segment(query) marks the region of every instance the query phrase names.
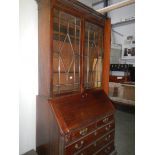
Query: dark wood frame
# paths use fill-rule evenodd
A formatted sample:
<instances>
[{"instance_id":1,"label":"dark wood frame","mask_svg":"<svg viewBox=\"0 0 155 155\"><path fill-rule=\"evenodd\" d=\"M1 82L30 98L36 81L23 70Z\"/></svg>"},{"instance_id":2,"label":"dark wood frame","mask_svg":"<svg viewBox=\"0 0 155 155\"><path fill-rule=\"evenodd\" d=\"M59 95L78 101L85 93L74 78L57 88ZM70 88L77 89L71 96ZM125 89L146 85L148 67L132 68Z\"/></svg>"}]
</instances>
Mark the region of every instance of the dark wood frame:
<instances>
[{"instance_id":1,"label":"dark wood frame","mask_svg":"<svg viewBox=\"0 0 155 155\"><path fill-rule=\"evenodd\" d=\"M81 51L80 51L82 56L84 52L84 37L85 31L84 33L85 22L90 22L99 26L103 28L104 30L104 21L105 17L102 14L98 13L92 9L91 9L83 4L77 1L73 0L67 1L58 0L56 1L55 1L51 10L52 13L51 14L52 16L53 10L53 9L57 9L65 12L69 14L71 14L81 19ZM83 72L84 67L83 66L84 58L81 59L80 67L81 65L80 74L81 76L80 81L80 93L83 93L84 91L84 85L83 81L84 77ZM69 93L64 93L56 96L58 96L64 95L71 94L71 92ZM96 88L92 89L95 90ZM53 83L52 80L51 83ZM89 17L88 15L89 13ZM53 24L52 22L51 24ZM52 94L51 96L53 96ZM52 35L53 37L53 34ZM103 90L103 87L102 88Z\"/></svg>"},{"instance_id":2,"label":"dark wood frame","mask_svg":"<svg viewBox=\"0 0 155 155\"><path fill-rule=\"evenodd\" d=\"M53 15L53 9L56 8L66 12L66 13L70 13L76 16L81 18L82 22L81 26L82 30L81 35L82 39L81 40L81 52L83 56L84 47L83 42L84 44L84 25L85 21L92 22L90 23L96 24L104 29L105 21L106 21L104 16L98 13L94 10L77 1L73 0L41 0L38 2L39 18L39 68L39 94L42 95L48 96L52 96L52 92L51 90L53 78L52 77L52 58L51 60L52 55L53 45L53 19L52 21ZM81 84L80 88L82 93L84 89L82 81L83 77L83 67L81 67ZM79 65L83 66L83 59L81 59L81 64ZM48 19L44 18L43 15L49 17ZM104 47L104 49L104 55L105 55L106 52ZM104 39L104 44L106 44L106 40ZM45 32L43 33L42 31L44 28ZM104 56L104 60L108 59ZM106 36L108 35L104 35L104 38ZM103 75L107 77L109 76L105 75ZM105 31L104 34L106 34ZM107 66L109 65L108 63Z\"/></svg>"}]
</instances>

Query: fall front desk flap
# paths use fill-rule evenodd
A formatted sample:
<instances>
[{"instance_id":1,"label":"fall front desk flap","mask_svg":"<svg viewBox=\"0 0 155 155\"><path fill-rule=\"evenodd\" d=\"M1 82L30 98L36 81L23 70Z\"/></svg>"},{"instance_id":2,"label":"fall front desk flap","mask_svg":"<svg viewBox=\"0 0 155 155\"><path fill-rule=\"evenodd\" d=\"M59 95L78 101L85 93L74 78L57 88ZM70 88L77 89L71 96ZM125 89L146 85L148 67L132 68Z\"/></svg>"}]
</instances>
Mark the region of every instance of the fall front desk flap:
<instances>
[{"instance_id":1,"label":"fall front desk flap","mask_svg":"<svg viewBox=\"0 0 155 155\"><path fill-rule=\"evenodd\" d=\"M105 116L114 112L115 111L113 106L110 100L103 91L99 90L101 91L92 91L81 94L78 94L70 96L66 96L53 99L50 100L52 110L54 111L56 119L62 133L63 134L69 133L71 131L77 128L79 128L85 125Z\"/></svg>"}]
</instances>

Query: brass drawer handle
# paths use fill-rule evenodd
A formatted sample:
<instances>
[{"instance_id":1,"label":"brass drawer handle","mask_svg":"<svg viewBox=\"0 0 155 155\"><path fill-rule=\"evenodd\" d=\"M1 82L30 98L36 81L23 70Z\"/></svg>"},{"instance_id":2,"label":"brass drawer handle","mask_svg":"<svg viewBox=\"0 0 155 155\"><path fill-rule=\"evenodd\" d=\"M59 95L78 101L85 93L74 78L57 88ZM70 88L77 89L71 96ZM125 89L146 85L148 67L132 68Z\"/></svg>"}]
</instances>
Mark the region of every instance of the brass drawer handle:
<instances>
[{"instance_id":1,"label":"brass drawer handle","mask_svg":"<svg viewBox=\"0 0 155 155\"><path fill-rule=\"evenodd\" d=\"M88 128L86 128L81 130L80 131L80 135L84 136L85 135L87 134Z\"/></svg>"},{"instance_id":2,"label":"brass drawer handle","mask_svg":"<svg viewBox=\"0 0 155 155\"><path fill-rule=\"evenodd\" d=\"M112 135L108 135L105 139L106 141L110 140L111 136Z\"/></svg>"},{"instance_id":3,"label":"brass drawer handle","mask_svg":"<svg viewBox=\"0 0 155 155\"><path fill-rule=\"evenodd\" d=\"M96 130L94 134L96 137L97 133Z\"/></svg>"},{"instance_id":4,"label":"brass drawer handle","mask_svg":"<svg viewBox=\"0 0 155 155\"><path fill-rule=\"evenodd\" d=\"M81 145L75 144L75 148L77 149L81 149L84 143L84 141L81 141L80 144Z\"/></svg>"},{"instance_id":5,"label":"brass drawer handle","mask_svg":"<svg viewBox=\"0 0 155 155\"><path fill-rule=\"evenodd\" d=\"M108 153L108 150L106 149L103 151L106 153Z\"/></svg>"},{"instance_id":6,"label":"brass drawer handle","mask_svg":"<svg viewBox=\"0 0 155 155\"><path fill-rule=\"evenodd\" d=\"M105 128L107 132L110 128L106 127L107 128Z\"/></svg>"},{"instance_id":7,"label":"brass drawer handle","mask_svg":"<svg viewBox=\"0 0 155 155\"><path fill-rule=\"evenodd\" d=\"M105 123L110 119L107 118L105 118L101 121L103 121L103 123Z\"/></svg>"},{"instance_id":8,"label":"brass drawer handle","mask_svg":"<svg viewBox=\"0 0 155 155\"><path fill-rule=\"evenodd\" d=\"M82 94L82 98L87 98L88 96L88 94L86 93L84 94Z\"/></svg>"},{"instance_id":9,"label":"brass drawer handle","mask_svg":"<svg viewBox=\"0 0 155 155\"><path fill-rule=\"evenodd\" d=\"M108 127L107 125L105 129L108 131L109 129L110 131L111 125L108 125Z\"/></svg>"},{"instance_id":10,"label":"brass drawer handle","mask_svg":"<svg viewBox=\"0 0 155 155\"><path fill-rule=\"evenodd\" d=\"M106 153L108 153L110 151L111 147L110 146L103 151Z\"/></svg>"}]
</instances>

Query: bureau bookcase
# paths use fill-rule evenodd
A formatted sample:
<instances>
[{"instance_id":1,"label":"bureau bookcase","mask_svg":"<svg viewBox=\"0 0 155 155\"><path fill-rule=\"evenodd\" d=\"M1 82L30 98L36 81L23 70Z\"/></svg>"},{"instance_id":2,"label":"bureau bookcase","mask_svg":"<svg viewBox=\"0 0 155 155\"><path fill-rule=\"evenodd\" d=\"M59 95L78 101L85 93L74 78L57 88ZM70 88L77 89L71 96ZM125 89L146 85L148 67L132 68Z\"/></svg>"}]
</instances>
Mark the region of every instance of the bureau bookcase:
<instances>
[{"instance_id":1,"label":"bureau bookcase","mask_svg":"<svg viewBox=\"0 0 155 155\"><path fill-rule=\"evenodd\" d=\"M110 76L105 74L106 72L105 62L107 46L109 46L107 39L110 34L107 30L107 26L106 22L110 20L105 18L103 15L75 0L38 0L39 41L39 90L37 98L37 126L36 137L37 153L41 155L103 155L116 154L114 140L115 134L114 107L105 92L106 92L104 85L106 82L104 78Z\"/></svg>"}]
</instances>

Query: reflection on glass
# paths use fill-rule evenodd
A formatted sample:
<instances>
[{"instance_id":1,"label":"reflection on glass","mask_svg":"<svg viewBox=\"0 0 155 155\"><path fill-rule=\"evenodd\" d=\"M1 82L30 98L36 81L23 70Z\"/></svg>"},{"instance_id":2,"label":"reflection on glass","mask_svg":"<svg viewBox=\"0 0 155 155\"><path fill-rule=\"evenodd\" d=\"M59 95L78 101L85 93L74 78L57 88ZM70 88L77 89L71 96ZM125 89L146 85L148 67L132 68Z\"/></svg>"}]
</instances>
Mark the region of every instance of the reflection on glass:
<instances>
[{"instance_id":1,"label":"reflection on glass","mask_svg":"<svg viewBox=\"0 0 155 155\"><path fill-rule=\"evenodd\" d=\"M54 30L54 39L53 43L54 47L53 56L53 94L59 94L67 92L79 91L80 85L80 23L80 19L68 14L61 11L55 10L54 11L54 24L53 22Z\"/></svg>"},{"instance_id":2,"label":"reflection on glass","mask_svg":"<svg viewBox=\"0 0 155 155\"><path fill-rule=\"evenodd\" d=\"M95 25L88 22L86 22L85 27L85 43L84 60L84 87L87 89L93 88L97 88L101 87L102 83L102 72L103 54L103 31L101 27Z\"/></svg>"}]
</instances>

